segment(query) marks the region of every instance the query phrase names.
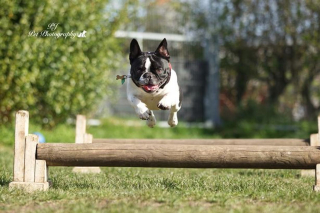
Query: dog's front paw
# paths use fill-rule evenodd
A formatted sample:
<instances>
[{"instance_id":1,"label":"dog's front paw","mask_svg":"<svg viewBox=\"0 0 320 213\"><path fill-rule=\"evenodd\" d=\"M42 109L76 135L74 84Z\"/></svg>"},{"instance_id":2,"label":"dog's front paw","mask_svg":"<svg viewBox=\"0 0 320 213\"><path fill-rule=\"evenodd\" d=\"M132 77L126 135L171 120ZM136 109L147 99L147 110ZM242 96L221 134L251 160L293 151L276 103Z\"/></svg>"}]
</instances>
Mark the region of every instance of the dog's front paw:
<instances>
[{"instance_id":1,"label":"dog's front paw","mask_svg":"<svg viewBox=\"0 0 320 213\"><path fill-rule=\"evenodd\" d=\"M161 99L157 106L159 109L164 110L169 110L171 107L172 106L172 102L169 96L165 96L165 97Z\"/></svg>"},{"instance_id":2,"label":"dog's front paw","mask_svg":"<svg viewBox=\"0 0 320 213\"><path fill-rule=\"evenodd\" d=\"M156 125L156 119L152 111L151 110L151 114L149 118L146 122L149 127L152 128Z\"/></svg>"},{"instance_id":3,"label":"dog's front paw","mask_svg":"<svg viewBox=\"0 0 320 213\"><path fill-rule=\"evenodd\" d=\"M144 120L148 120L149 119L151 115L151 111L149 109L145 109L147 110L137 112L138 115L140 119Z\"/></svg>"}]
</instances>

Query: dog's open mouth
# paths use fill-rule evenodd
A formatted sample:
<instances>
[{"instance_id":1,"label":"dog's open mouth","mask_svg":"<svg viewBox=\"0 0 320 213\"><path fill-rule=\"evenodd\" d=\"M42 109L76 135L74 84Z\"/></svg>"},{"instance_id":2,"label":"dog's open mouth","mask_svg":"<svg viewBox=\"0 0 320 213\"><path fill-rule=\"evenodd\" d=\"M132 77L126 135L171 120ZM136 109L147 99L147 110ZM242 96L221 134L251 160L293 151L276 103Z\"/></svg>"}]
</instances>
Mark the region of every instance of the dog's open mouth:
<instances>
[{"instance_id":1,"label":"dog's open mouth","mask_svg":"<svg viewBox=\"0 0 320 213\"><path fill-rule=\"evenodd\" d=\"M148 93L157 91L159 88L159 86L157 85L145 85L141 87L143 88L142 89L147 92L148 92Z\"/></svg>"}]
</instances>

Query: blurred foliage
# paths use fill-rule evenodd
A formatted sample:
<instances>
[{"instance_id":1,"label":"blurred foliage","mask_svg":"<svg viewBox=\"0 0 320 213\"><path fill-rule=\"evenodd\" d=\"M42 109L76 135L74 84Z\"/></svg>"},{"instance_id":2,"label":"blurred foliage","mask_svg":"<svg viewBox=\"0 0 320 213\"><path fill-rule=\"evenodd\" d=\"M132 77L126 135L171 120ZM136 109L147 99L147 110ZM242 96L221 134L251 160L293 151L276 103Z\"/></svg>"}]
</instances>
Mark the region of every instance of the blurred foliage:
<instances>
[{"instance_id":1,"label":"blurred foliage","mask_svg":"<svg viewBox=\"0 0 320 213\"><path fill-rule=\"evenodd\" d=\"M254 100L248 100L245 104L241 104L238 108L236 113L232 114L224 112L222 117L224 121L224 125L216 130L224 138L308 138L310 134L317 132L317 121L316 117L309 121L303 121L295 122L292 118L291 111L280 111L275 105L271 104L266 104L262 105Z\"/></svg>"},{"instance_id":2,"label":"blurred foliage","mask_svg":"<svg viewBox=\"0 0 320 213\"><path fill-rule=\"evenodd\" d=\"M128 15L130 18L130 23L126 25L122 25L122 29L129 31L134 31L149 32L160 33L179 34L183 34L185 29L184 24L186 24L184 18L184 9L183 5L186 4L184 1L174 0L138 0L135 4L128 7Z\"/></svg>"},{"instance_id":3,"label":"blurred foliage","mask_svg":"<svg viewBox=\"0 0 320 213\"><path fill-rule=\"evenodd\" d=\"M220 48L221 87L222 93L227 96L234 106L239 106L250 99L254 99L261 104L275 105L281 108L285 106L292 109L297 106L302 106L304 110L304 116L311 119L320 111L319 90L316 86L319 80L320 68L319 52L320 28L320 10L319 1L309 0L283 0L279 1L269 0L252 0L244 1L234 0L228 1L210 0L205 2L193 1L185 5L189 14L194 14L187 20L193 23L187 25L192 33L201 41L205 34L209 39L218 35Z\"/></svg>"},{"instance_id":4,"label":"blurred foliage","mask_svg":"<svg viewBox=\"0 0 320 213\"><path fill-rule=\"evenodd\" d=\"M189 20L191 16L189 7L189 1L173 0L137 0L136 4L133 4L128 7L128 12L129 22L121 25L119 29L126 31L151 32L156 33L188 35L188 25L194 23ZM168 42L169 50L172 60L186 60L203 59L203 49L197 40L191 40L187 42L181 42L173 41L167 38ZM138 41L143 44L143 50L148 51L153 51L158 46L160 41L156 40L142 39L144 40ZM123 52L128 52L129 45Z\"/></svg>"},{"instance_id":5,"label":"blurred foliage","mask_svg":"<svg viewBox=\"0 0 320 213\"><path fill-rule=\"evenodd\" d=\"M320 91L319 87L320 71L319 45L320 35L320 11L319 0L250 0L246 1L234 0L226 1L214 0L202 1L190 0L186 1L178 0L139 0L139 6L129 8L130 24L121 26L127 30L153 32L183 34L192 40L187 42L172 42L170 53L173 53L174 60L181 56L185 60L204 59L205 53L209 39L219 48L220 67L222 106L228 108L230 112L242 111L241 107L247 104L251 99L255 101L258 108L264 105L273 107L277 112L290 111L289 115L297 120L304 118L313 119L320 110ZM144 49L151 50L157 41L143 41ZM214 43L216 37L218 42Z\"/></svg>"},{"instance_id":6,"label":"blurred foliage","mask_svg":"<svg viewBox=\"0 0 320 213\"><path fill-rule=\"evenodd\" d=\"M112 95L113 91L107 89L113 80L115 67L119 66L120 51L119 44L112 35L119 25L120 21L125 20L127 3L121 4L121 8L114 9L113 5L108 4L108 0L88 1L55 1L51 0L39 1L17 1L1 0L0 19L0 101L0 123L8 123L12 120L14 112L20 109L24 109L38 115L38 121L50 127L64 121L70 116L80 113L86 113L90 112L103 95ZM47 30L51 33L63 33L72 32L78 34L86 30L86 38L63 38L35 36L29 36L30 31L41 32ZM48 29L49 23L60 23L55 30Z\"/></svg>"}]
</instances>

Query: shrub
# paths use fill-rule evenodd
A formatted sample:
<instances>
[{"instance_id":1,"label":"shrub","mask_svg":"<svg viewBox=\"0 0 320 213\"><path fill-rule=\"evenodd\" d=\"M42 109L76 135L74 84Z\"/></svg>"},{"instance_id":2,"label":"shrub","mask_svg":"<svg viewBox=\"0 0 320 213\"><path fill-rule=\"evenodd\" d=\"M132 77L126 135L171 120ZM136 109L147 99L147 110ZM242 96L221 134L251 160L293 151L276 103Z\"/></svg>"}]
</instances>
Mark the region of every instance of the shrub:
<instances>
[{"instance_id":1,"label":"shrub","mask_svg":"<svg viewBox=\"0 0 320 213\"><path fill-rule=\"evenodd\" d=\"M0 123L11 122L15 110L25 109L38 116L38 119L51 126L63 121L71 115L90 112L97 101L108 92L107 87L113 78L113 71L119 64L118 57L120 50L118 42L113 38L112 34L117 27L120 19L125 15L125 9L115 10L107 6L109 2L105 0L91 1L55 1L51 0L37 1L19 1L1 0L0 19L0 66ZM42 36L41 32L46 30L50 33L73 33L77 36L80 32L87 31L84 37L66 37ZM55 29L47 27L52 23L59 23Z\"/></svg>"}]
</instances>

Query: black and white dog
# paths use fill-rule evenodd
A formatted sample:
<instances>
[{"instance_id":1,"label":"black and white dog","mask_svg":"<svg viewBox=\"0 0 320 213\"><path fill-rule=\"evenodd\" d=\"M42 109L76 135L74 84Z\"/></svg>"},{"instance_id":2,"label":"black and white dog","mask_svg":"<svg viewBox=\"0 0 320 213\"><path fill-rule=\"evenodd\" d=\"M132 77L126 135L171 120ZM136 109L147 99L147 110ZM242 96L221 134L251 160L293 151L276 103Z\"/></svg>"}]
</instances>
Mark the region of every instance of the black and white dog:
<instances>
[{"instance_id":1,"label":"black and white dog","mask_svg":"<svg viewBox=\"0 0 320 213\"><path fill-rule=\"evenodd\" d=\"M127 80L127 96L128 100L141 120L147 120L147 125L150 127L154 127L156 123L156 120L152 110L170 110L170 114L168 119L168 123L172 128L178 124L177 112L181 109L181 96L178 84L176 72L171 68L169 52L167 48L167 42L164 38L158 47L155 52L142 52L138 43L137 40L133 39L130 45L130 53L129 57L131 66L130 72L131 80Z\"/></svg>"}]
</instances>

